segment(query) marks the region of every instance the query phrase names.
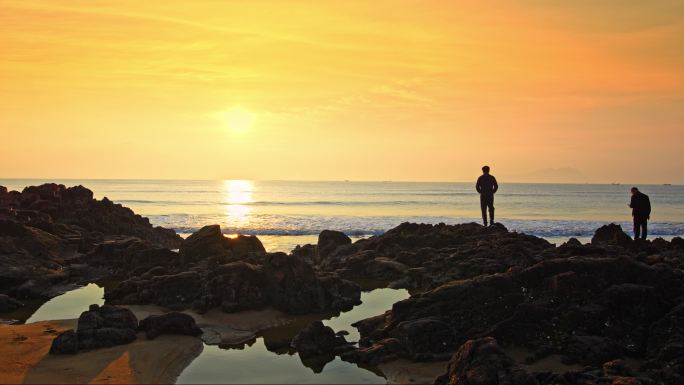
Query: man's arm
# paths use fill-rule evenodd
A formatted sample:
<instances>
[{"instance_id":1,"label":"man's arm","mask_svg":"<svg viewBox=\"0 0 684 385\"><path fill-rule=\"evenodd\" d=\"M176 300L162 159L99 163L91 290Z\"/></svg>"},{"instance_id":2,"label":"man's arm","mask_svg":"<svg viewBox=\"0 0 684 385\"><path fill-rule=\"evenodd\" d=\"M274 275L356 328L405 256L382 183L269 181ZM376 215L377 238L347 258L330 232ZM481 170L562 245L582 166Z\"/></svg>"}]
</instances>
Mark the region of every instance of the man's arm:
<instances>
[{"instance_id":1,"label":"man's arm","mask_svg":"<svg viewBox=\"0 0 684 385\"><path fill-rule=\"evenodd\" d=\"M635 196L633 195L630 200L629 206L630 208L634 208L635 204Z\"/></svg>"},{"instance_id":2,"label":"man's arm","mask_svg":"<svg viewBox=\"0 0 684 385\"><path fill-rule=\"evenodd\" d=\"M651 207L650 200L648 196L646 196L645 199L645 206L646 210L645 210L647 215L647 219L650 219Z\"/></svg>"},{"instance_id":3,"label":"man's arm","mask_svg":"<svg viewBox=\"0 0 684 385\"><path fill-rule=\"evenodd\" d=\"M493 182L493 193L496 193L498 190L498 184L496 178L492 176Z\"/></svg>"},{"instance_id":4,"label":"man's arm","mask_svg":"<svg viewBox=\"0 0 684 385\"><path fill-rule=\"evenodd\" d=\"M481 185L481 178L480 176L477 180L476 185L476 191L479 193L481 193L482 188Z\"/></svg>"}]
</instances>

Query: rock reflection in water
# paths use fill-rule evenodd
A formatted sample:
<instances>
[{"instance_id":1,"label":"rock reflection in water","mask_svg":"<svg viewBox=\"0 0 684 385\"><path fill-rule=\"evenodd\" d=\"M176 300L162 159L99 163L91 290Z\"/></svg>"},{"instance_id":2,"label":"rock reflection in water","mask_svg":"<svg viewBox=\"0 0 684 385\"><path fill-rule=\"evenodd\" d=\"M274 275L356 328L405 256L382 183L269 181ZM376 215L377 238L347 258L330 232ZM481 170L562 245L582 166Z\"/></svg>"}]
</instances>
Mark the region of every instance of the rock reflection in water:
<instances>
[{"instance_id":1,"label":"rock reflection in water","mask_svg":"<svg viewBox=\"0 0 684 385\"><path fill-rule=\"evenodd\" d=\"M286 325L268 329L259 333L256 340L231 349L222 349L218 346L206 346L203 352L178 378L178 383L386 383L385 378L377 368L361 366L343 361L338 357L330 356L320 356L302 360L296 352L289 347L290 340L302 329L315 320L324 319L323 323L338 332L342 330L348 331L347 341L358 341L358 332L350 325L355 321L379 314L390 308L392 304L409 296L406 290L379 289L362 293L362 304L349 311L338 315L324 314L292 317L292 321Z\"/></svg>"}]
</instances>

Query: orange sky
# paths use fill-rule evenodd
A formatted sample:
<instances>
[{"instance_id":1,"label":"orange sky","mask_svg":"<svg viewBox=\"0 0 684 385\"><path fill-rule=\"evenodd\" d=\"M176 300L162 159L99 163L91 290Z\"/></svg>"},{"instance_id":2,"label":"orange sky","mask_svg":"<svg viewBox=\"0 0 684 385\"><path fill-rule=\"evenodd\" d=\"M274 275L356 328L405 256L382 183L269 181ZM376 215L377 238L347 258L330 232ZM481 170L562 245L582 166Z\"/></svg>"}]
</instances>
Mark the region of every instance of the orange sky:
<instances>
[{"instance_id":1,"label":"orange sky","mask_svg":"<svg viewBox=\"0 0 684 385\"><path fill-rule=\"evenodd\" d=\"M684 183L684 1L551 1L529 0L499 2L413 1L163 1L155 5L145 1L0 1L0 127L3 143L0 159L0 178L115 178L427 180L471 180L486 162L501 181Z\"/></svg>"}]
</instances>

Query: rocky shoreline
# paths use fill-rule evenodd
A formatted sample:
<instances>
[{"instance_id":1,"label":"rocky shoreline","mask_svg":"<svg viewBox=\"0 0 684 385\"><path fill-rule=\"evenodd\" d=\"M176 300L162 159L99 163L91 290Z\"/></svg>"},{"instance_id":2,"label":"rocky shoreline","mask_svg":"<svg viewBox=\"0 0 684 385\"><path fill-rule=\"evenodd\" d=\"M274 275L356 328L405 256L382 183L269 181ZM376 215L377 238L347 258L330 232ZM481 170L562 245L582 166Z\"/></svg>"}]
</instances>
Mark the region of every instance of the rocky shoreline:
<instances>
[{"instance_id":1,"label":"rocky shoreline","mask_svg":"<svg viewBox=\"0 0 684 385\"><path fill-rule=\"evenodd\" d=\"M329 229L321 233L317 245L303 245L288 253L268 253L256 236L224 236L218 226L206 226L183 241L174 231L152 226L148 220L105 198L96 201L90 189L50 184L10 192L0 186L0 314L22 307L22 300L51 298L67 285L81 285L98 278L115 279L121 283L104 291L107 305L84 311L77 330L59 335L55 353L69 353L132 342L140 329L152 337L164 332L199 335L199 329L180 312L134 324L124 307L128 305L159 305L171 310L189 310L200 314L214 310L226 313L273 309L290 314L303 314L345 311L360 303L360 280L381 281L394 288L407 288L414 294L382 314L356 322L361 338L357 345L316 322L284 344L304 357L329 356L364 365L388 365L394 362L431 363L443 362L449 366L434 380L439 384L588 384L682 384L684 375L684 239L633 241L619 226L610 224L598 229L589 245L572 239L558 247L536 237L509 231L501 224L485 227L476 224L436 225L404 223L384 234L353 242L344 234ZM537 370L534 364L552 358L562 363L554 370ZM126 326L124 331L109 329L122 319ZM513 356L512 350L525 352Z\"/></svg>"}]
</instances>

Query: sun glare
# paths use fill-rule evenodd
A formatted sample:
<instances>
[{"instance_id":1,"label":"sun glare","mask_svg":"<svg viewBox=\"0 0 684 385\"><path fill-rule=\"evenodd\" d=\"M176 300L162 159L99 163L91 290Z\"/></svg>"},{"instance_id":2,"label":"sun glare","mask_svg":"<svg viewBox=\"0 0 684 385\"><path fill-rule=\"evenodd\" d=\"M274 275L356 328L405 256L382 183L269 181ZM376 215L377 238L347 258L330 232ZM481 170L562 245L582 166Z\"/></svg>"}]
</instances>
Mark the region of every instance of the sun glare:
<instances>
[{"instance_id":1,"label":"sun glare","mask_svg":"<svg viewBox=\"0 0 684 385\"><path fill-rule=\"evenodd\" d=\"M255 114L241 107L233 107L221 113L221 119L226 128L230 131L236 133L244 132L252 128L255 120Z\"/></svg>"},{"instance_id":2,"label":"sun glare","mask_svg":"<svg viewBox=\"0 0 684 385\"><path fill-rule=\"evenodd\" d=\"M249 215L251 211L249 204L253 202L252 196L252 192L254 189L253 182L246 180L228 180L224 182L225 200L226 220L229 226L243 226L249 223Z\"/></svg>"}]
</instances>

